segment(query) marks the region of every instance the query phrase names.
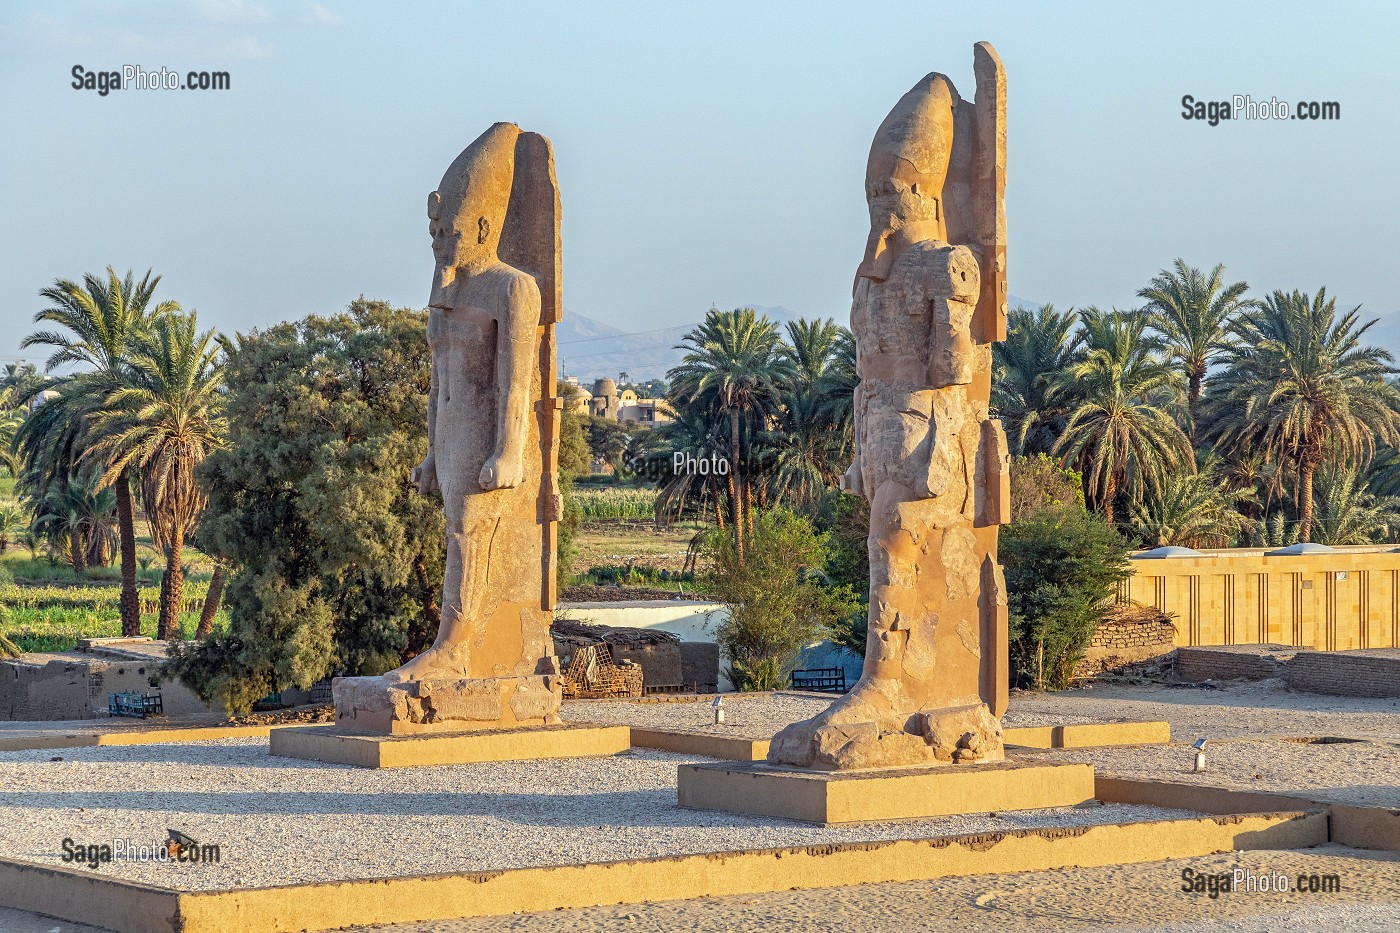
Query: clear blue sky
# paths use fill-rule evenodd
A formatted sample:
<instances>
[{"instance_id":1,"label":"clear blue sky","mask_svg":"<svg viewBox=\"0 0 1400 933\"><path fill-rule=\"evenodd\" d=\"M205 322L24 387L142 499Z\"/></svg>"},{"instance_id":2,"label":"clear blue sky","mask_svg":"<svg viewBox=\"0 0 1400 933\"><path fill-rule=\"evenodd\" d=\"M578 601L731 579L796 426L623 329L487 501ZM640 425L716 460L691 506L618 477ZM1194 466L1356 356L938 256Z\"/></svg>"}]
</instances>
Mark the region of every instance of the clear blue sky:
<instances>
[{"instance_id":1,"label":"clear blue sky","mask_svg":"<svg viewBox=\"0 0 1400 933\"><path fill-rule=\"evenodd\" d=\"M507 119L553 138L563 198L565 307L631 331L697 320L707 307L751 303L846 319L851 279L866 237L862 177L870 135L899 96L928 70L944 71L970 97L972 43L993 41L1009 70L1010 291L1028 300L1128 306L1140 285L1179 254L1201 266L1218 262L1259 289L1326 286L1344 302L1378 313L1399 309L1400 175L1395 168L1400 118L1400 9L1395 5L1169 3L1150 13L1139 3L589 2L585 3L107 2L5 3L0 22L0 355L16 355L47 283L113 265L162 273L161 294L198 309L205 324L236 330L339 309L359 293L417 307L426 302L432 265L423 204L453 156L492 122ZM1223 124L1214 128L1180 118L1185 93L1209 100L1239 93L1341 102L1341 121ZM72 65L98 70L130 65L230 71L230 92L80 92L70 87Z\"/></svg>"}]
</instances>

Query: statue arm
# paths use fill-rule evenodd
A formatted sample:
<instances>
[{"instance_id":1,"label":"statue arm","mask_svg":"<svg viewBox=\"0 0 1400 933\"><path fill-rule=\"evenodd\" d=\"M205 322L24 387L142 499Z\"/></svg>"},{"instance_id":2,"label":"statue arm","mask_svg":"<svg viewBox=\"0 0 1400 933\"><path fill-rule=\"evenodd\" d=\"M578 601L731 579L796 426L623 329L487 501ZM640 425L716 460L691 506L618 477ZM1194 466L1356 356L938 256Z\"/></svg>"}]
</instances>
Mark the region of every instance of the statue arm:
<instances>
[{"instance_id":1,"label":"statue arm","mask_svg":"<svg viewBox=\"0 0 1400 933\"><path fill-rule=\"evenodd\" d=\"M863 483L861 455L863 411L864 406L862 382L858 381L853 392L852 406L853 460L839 481L840 488L843 492L862 496L866 494ZM853 336L855 332L856 318L860 302L864 300L868 290L866 280L858 277L856 281L851 319ZM856 337L856 367L859 374L861 354L860 340Z\"/></svg>"},{"instance_id":2,"label":"statue arm","mask_svg":"<svg viewBox=\"0 0 1400 933\"><path fill-rule=\"evenodd\" d=\"M503 311L497 320L496 407L496 442L494 452L481 471L480 485L487 490L517 486L524 479L524 457L531 413L531 388L533 373L538 362L536 340L541 310L539 289L533 278L522 275L509 286Z\"/></svg>"}]
</instances>

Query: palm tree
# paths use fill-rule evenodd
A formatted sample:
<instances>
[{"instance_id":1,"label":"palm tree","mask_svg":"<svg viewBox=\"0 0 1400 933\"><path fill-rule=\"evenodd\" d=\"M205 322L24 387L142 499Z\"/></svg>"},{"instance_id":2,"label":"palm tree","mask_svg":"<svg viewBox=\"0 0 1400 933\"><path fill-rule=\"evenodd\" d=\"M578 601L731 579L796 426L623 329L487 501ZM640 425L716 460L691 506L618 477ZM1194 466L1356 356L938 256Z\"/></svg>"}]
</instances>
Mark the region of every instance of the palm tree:
<instances>
[{"instance_id":1,"label":"palm tree","mask_svg":"<svg viewBox=\"0 0 1400 933\"><path fill-rule=\"evenodd\" d=\"M176 629L183 593L182 549L206 503L194 471L220 442L223 429L220 391L223 381L222 349L212 331L198 332L195 313L184 314L166 314L156 319L132 356L126 383L110 394L95 420L90 454L106 464L103 483L119 483L133 466L141 471L146 508L159 541L164 545L167 557L162 586L157 638L171 639Z\"/></svg>"},{"instance_id":2,"label":"palm tree","mask_svg":"<svg viewBox=\"0 0 1400 933\"><path fill-rule=\"evenodd\" d=\"M815 503L826 489L836 486L849 458L847 446L841 430L826 417L825 400L813 392L789 393L772 429L762 434L761 464L768 480L771 501L784 501L795 510L806 509Z\"/></svg>"},{"instance_id":3,"label":"palm tree","mask_svg":"<svg viewBox=\"0 0 1400 933\"><path fill-rule=\"evenodd\" d=\"M1145 310L1151 315L1151 326L1163 335L1170 358L1184 366L1187 378L1187 403L1190 419L1189 434L1194 444L1203 381L1210 365L1229 349L1231 328L1241 313L1257 304L1243 297L1248 288L1247 282L1237 282L1227 286L1223 283L1224 264L1217 264L1208 276L1179 258L1173 263L1173 270L1162 270L1137 296L1146 300Z\"/></svg>"},{"instance_id":4,"label":"palm tree","mask_svg":"<svg viewBox=\"0 0 1400 933\"><path fill-rule=\"evenodd\" d=\"M46 387L46 378L37 371L33 364L22 362L6 364L0 377L0 408L15 408L27 404L37 392Z\"/></svg>"},{"instance_id":5,"label":"palm tree","mask_svg":"<svg viewBox=\"0 0 1400 933\"><path fill-rule=\"evenodd\" d=\"M1330 545L1347 545L1370 544L1389 540L1393 530L1400 526L1400 498L1375 494L1368 489L1360 472L1353 466L1332 463L1321 467L1315 481L1315 506L1314 521L1318 543Z\"/></svg>"},{"instance_id":6,"label":"palm tree","mask_svg":"<svg viewBox=\"0 0 1400 933\"><path fill-rule=\"evenodd\" d=\"M56 325L62 330L41 331L26 337L21 346L47 345L55 349L46 364L46 372L70 364L84 364L92 368L95 385L90 386L96 395L105 395L120 386L131 349L152 318L181 310L175 301L164 301L152 307L154 292L161 278L149 272L138 283L130 271L122 280L109 265L106 280L87 273L82 285L62 278L39 294L53 304L37 313L35 320ZM139 599L136 583L135 521L131 490L134 477L128 469L117 476L115 481L120 549L121 579L120 612L124 636L139 635ZM75 415L81 406L73 405Z\"/></svg>"},{"instance_id":7,"label":"palm tree","mask_svg":"<svg viewBox=\"0 0 1400 933\"><path fill-rule=\"evenodd\" d=\"M780 347L780 352L790 361L793 371L791 386L794 392L810 390L823 378L837 353L843 329L828 318L812 320L802 319L787 322L788 343Z\"/></svg>"},{"instance_id":8,"label":"palm tree","mask_svg":"<svg viewBox=\"0 0 1400 933\"><path fill-rule=\"evenodd\" d=\"M113 544L112 518L115 508L115 496L110 489L101 489L95 477L76 476L62 487L54 487L36 508L32 525L35 531L46 536L55 550L66 550L74 573L83 574L89 565L106 563Z\"/></svg>"},{"instance_id":9,"label":"palm tree","mask_svg":"<svg viewBox=\"0 0 1400 933\"><path fill-rule=\"evenodd\" d=\"M729 433L731 525L736 535L736 548L743 549L750 489L748 477L744 473L743 441L747 432L750 440L781 407L781 387L791 379L794 369L790 360L779 350L782 344L776 325L750 307L724 312L711 308L704 322L684 336L677 348L686 351L681 363L667 374L675 407L698 406L715 421L728 420Z\"/></svg>"},{"instance_id":10,"label":"palm tree","mask_svg":"<svg viewBox=\"0 0 1400 933\"><path fill-rule=\"evenodd\" d=\"M14 479L19 477L21 462L15 447L16 436L20 426L24 423L26 410L22 407L0 411L0 462Z\"/></svg>"},{"instance_id":11,"label":"palm tree","mask_svg":"<svg viewBox=\"0 0 1400 933\"><path fill-rule=\"evenodd\" d=\"M699 409L681 408L674 419L638 436L645 449L637 450L633 461L638 472L656 480L660 488L656 504L656 513L659 520L679 519L688 509L698 509L703 515L713 506L717 525L723 530L729 477L712 471L704 473L674 469L673 454L678 452L714 463L725 456L727 446L718 425Z\"/></svg>"},{"instance_id":12,"label":"palm tree","mask_svg":"<svg viewBox=\"0 0 1400 933\"><path fill-rule=\"evenodd\" d=\"M1053 451L1083 475L1087 494L1099 504L1108 523L1115 522L1115 499L1121 490L1136 495L1144 488L1158 490L1166 473L1175 470L1195 471L1189 442L1165 407L1181 391L1181 375L1158 356L1159 343L1146 335L1147 318L1139 312L1103 312L1091 307L1081 312L1087 356L1068 371L1067 377L1075 381L1082 401L1072 413Z\"/></svg>"},{"instance_id":13,"label":"palm tree","mask_svg":"<svg viewBox=\"0 0 1400 933\"><path fill-rule=\"evenodd\" d=\"M1049 452L1062 432L1070 410L1073 385L1064 375L1082 359L1080 338L1072 334L1078 316L1073 308L1061 314L1047 303L1034 311L1017 306L1008 311L1007 340L993 345L993 368L992 405L1007 428L1013 454L1020 456Z\"/></svg>"},{"instance_id":14,"label":"palm tree","mask_svg":"<svg viewBox=\"0 0 1400 933\"><path fill-rule=\"evenodd\" d=\"M1195 548L1208 547L1227 547L1255 529L1255 523L1242 513L1241 508L1254 498L1253 490L1248 488L1232 489L1226 484L1217 461L1208 460L1198 473L1170 472L1157 490L1149 490L1140 503L1134 503L1132 512L1137 531L1148 548L1172 545Z\"/></svg>"},{"instance_id":15,"label":"palm tree","mask_svg":"<svg viewBox=\"0 0 1400 933\"><path fill-rule=\"evenodd\" d=\"M25 511L17 502L2 502L0 506L0 555L8 549L11 534L22 530L27 524Z\"/></svg>"},{"instance_id":16,"label":"palm tree","mask_svg":"<svg viewBox=\"0 0 1400 933\"><path fill-rule=\"evenodd\" d=\"M1358 326L1359 307L1338 317L1335 298L1329 300L1322 288L1311 299L1300 291L1272 293L1261 306L1251 309L1235 323L1239 341L1224 354L1225 370L1213 380L1206 397L1207 433L1227 452L1255 451L1278 462L1298 478L1293 489L1299 512L1298 540L1312 541L1314 505L1313 479L1319 467L1332 456L1356 465L1373 455L1378 441L1394 445L1400 438L1400 391L1388 378L1396 373L1391 353L1360 341L1375 319Z\"/></svg>"},{"instance_id":17,"label":"palm tree","mask_svg":"<svg viewBox=\"0 0 1400 933\"><path fill-rule=\"evenodd\" d=\"M827 366L813 388L813 393L819 398L823 417L841 433L843 446L842 460L850 461L852 453L854 404L855 389L860 380L857 365L857 353L854 335L848 328L840 327Z\"/></svg>"}]
</instances>

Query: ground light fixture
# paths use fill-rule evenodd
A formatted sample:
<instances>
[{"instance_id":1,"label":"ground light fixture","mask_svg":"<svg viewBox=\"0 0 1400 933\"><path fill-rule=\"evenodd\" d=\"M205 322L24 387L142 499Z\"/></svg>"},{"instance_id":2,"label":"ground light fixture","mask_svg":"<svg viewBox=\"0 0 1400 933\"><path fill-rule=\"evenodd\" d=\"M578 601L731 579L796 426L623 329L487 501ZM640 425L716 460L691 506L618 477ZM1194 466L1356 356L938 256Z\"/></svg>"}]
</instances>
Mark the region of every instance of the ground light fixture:
<instances>
[{"instance_id":1,"label":"ground light fixture","mask_svg":"<svg viewBox=\"0 0 1400 933\"><path fill-rule=\"evenodd\" d=\"M1207 741L1203 736L1195 742L1192 746L1195 750L1194 772L1202 772L1206 770L1206 758L1204 749Z\"/></svg>"},{"instance_id":2,"label":"ground light fixture","mask_svg":"<svg viewBox=\"0 0 1400 933\"><path fill-rule=\"evenodd\" d=\"M714 723L718 725L724 724L725 720L725 710L722 696L717 695L712 704L714 715Z\"/></svg>"}]
</instances>

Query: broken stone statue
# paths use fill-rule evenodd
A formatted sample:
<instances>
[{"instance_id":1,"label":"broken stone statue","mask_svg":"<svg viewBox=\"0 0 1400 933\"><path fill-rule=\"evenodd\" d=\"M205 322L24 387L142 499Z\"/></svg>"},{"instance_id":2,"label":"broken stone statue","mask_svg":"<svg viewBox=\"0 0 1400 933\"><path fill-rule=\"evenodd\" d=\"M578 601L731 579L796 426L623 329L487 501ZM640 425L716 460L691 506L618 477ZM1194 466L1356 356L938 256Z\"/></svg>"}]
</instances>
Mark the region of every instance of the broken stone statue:
<instances>
[{"instance_id":1,"label":"broken stone statue","mask_svg":"<svg viewBox=\"0 0 1400 933\"><path fill-rule=\"evenodd\" d=\"M870 500L870 603L867 647L862 675L852 690L821 715L783 729L771 743L769 763L830 770L999 761L1004 757L1000 719L1007 697L1007 616L1003 576L996 558L997 526L1009 519L1009 459L1002 425L989 416L991 345L1005 336L1005 74L992 46L980 42L974 47L975 100L963 100L944 74L930 73L905 94L879 127L870 151L865 184L872 230L856 275L852 315L860 379L855 398L856 454L842 487Z\"/></svg>"},{"instance_id":2,"label":"broken stone statue","mask_svg":"<svg viewBox=\"0 0 1400 933\"><path fill-rule=\"evenodd\" d=\"M431 291L428 330L432 366L428 413L429 450L413 477L423 493L440 490L447 519L446 565L439 632L432 647L383 677L340 678L333 685L338 727L353 731L394 734L557 724L562 690L549 632L554 600L555 525L561 509L556 476L558 403L555 395L553 326L560 314L559 200L550 141L510 123L498 123L484 133L454 160L426 204L436 266Z\"/></svg>"}]
</instances>

